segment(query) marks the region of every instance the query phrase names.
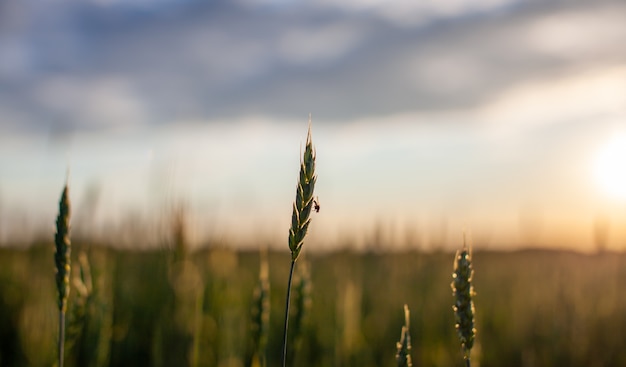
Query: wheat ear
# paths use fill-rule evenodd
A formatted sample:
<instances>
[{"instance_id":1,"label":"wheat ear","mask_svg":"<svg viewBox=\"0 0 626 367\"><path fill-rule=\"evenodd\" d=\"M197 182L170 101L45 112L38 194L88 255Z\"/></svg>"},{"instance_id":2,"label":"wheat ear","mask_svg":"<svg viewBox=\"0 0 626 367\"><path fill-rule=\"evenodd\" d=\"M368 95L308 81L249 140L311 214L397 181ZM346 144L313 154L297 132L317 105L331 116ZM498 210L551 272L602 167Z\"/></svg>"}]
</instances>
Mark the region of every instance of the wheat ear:
<instances>
[{"instance_id":1,"label":"wheat ear","mask_svg":"<svg viewBox=\"0 0 626 367\"><path fill-rule=\"evenodd\" d=\"M310 214L313 207L313 200L314 188L317 178L315 174L315 162L316 154L312 142L310 124L309 127L303 158L300 164L300 169L299 178L296 190L296 198L293 204L292 219L291 227L289 231L289 246L293 261L296 261L300 253L310 222Z\"/></svg>"},{"instance_id":2,"label":"wheat ear","mask_svg":"<svg viewBox=\"0 0 626 367\"><path fill-rule=\"evenodd\" d=\"M71 268L70 263L71 246L70 237L70 205L68 185L66 184L63 190L59 203L59 212L56 222L55 247L55 253L54 257L56 269L56 284L58 292L59 323L58 348L59 367L63 367L64 355L65 323L65 316L67 308L67 302L70 291L70 272Z\"/></svg>"},{"instance_id":3,"label":"wheat ear","mask_svg":"<svg viewBox=\"0 0 626 367\"><path fill-rule=\"evenodd\" d=\"M289 246L291 253L291 263L287 291L285 314L283 346L283 367L286 367L287 353L287 339L289 312L292 279L296 261L300 253L310 222L310 216L314 203L314 187L316 182L315 167L315 162L316 154L312 143L311 132L311 121L309 116L309 126L304 154L300 164L300 169L299 178L296 190L296 198L293 207L291 226L289 230Z\"/></svg>"},{"instance_id":4,"label":"wheat ear","mask_svg":"<svg viewBox=\"0 0 626 367\"><path fill-rule=\"evenodd\" d=\"M80 348L80 345L77 345L83 336L89 306L92 302L93 290L93 283L89 261L86 253L82 250L78 255L79 275L74 275L72 282L77 294L71 307L68 322L66 329L66 343L69 350Z\"/></svg>"},{"instance_id":5,"label":"wheat ear","mask_svg":"<svg viewBox=\"0 0 626 367\"><path fill-rule=\"evenodd\" d=\"M473 271L471 261L471 250L468 250L465 241L461 251L456 253L454 265L453 280L451 284L455 301L453 308L455 315L455 326L460 340L466 366L470 367L470 353L473 346L476 332L474 321L474 305L472 299L474 292L472 282Z\"/></svg>"},{"instance_id":6,"label":"wheat ear","mask_svg":"<svg viewBox=\"0 0 626 367\"><path fill-rule=\"evenodd\" d=\"M252 366L257 366L264 367L267 365L266 360L266 350L269 333L270 311L270 293L269 268L266 248L260 254L260 262L259 281L254 291L251 326L253 346L254 353Z\"/></svg>"},{"instance_id":7,"label":"wheat ear","mask_svg":"<svg viewBox=\"0 0 626 367\"><path fill-rule=\"evenodd\" d=\"M396 343L397 349L396 357L397 367L412 367L411 352L411 345L409 328L410 322L410 312L408 307L405 303L404 307L405 323L403 327L402 326L400 341Z\"/></svg>"}]
</instances>

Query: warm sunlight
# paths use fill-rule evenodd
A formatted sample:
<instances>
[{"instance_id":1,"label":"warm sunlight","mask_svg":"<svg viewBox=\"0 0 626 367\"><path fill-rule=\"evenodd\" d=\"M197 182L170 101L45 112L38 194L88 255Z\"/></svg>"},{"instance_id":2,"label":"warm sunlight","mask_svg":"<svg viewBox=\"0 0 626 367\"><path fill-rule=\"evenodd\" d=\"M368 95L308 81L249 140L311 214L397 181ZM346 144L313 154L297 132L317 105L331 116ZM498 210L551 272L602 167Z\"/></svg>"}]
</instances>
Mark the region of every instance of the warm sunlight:
<instances>
[{"instance_id":1,"label":"warm sunlight","mask_svg":"<svg viewBox=\"0 0 626 367\"><path fill-rule=\"evenodd\" d=\"M599 152L596 158L594 170L595 178L597 182L604 191L612 197L617 199L626 200L626 134L621 134L614 137L603 146Z\"/></svg>"}]
</instances>

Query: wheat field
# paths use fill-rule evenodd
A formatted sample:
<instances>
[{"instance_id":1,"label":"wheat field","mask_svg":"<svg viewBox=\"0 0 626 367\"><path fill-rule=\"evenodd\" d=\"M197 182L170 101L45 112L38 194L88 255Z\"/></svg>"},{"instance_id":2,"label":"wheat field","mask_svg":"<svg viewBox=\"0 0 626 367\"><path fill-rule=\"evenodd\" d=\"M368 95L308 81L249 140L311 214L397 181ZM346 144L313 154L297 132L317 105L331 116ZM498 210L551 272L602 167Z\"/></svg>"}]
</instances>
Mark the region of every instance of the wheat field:
<instances>
[{"instance_id":1,"label":"wheat field","mask_svg":"<svg viewBox=\"0 0 626 367\"><path fill-rule=\"evenodd\" d=\"M84 252L90 261L94 291L82 320L83 325L66 348L66 366L250 366L254 352L251 329L254 289L259 279L259 252L236 251L226 244L210 243L203 249L181 255L174 247L151 251L115 250L105 245L74 240L73 253ZM534 250L511 252L492 252L475 250L473 258L477 334L472 357L472 366L626 366L626 344L620 336L626 325L626 296L620 282L626 275L626 255L618 253L592 255L569 252ZM310 308L302 323L300 341L294 345L292 359L295 366L394 366L397 341L404 321L403 303L411 309L410 329L413 366L463 366L463 359L454 327L453 297L450 286L454 254L443 252L426 253L415 251L400 253L342 251L330 253L303 252L299 265L306 262L310 272ZM52 245L43 241L26 249L0 248L0 365L5 366L54 366L56 355L57 314ZM289 252L271 251L267 255L270 289L270 311L267 346L267 366L277 365L281 362L282 330ZM80 294L72 290L68 303L68 322ZM78 276L80 265L74 259L73 278Z\"/></svg>"}]
</instances>

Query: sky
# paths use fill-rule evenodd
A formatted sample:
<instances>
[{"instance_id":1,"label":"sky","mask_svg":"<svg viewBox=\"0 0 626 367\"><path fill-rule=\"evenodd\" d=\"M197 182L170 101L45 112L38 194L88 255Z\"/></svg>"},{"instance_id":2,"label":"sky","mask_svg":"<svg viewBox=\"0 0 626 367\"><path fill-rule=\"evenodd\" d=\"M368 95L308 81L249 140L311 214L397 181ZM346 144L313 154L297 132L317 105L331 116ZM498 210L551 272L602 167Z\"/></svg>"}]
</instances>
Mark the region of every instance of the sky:
<instances>
[{"instance_id":1,"label":"sky","mask_svg":"<svg viewBox=\"0 0 626 367\"><path fill-rule=\"evenodd\" d=\"M235 1L157 0L10 0L0 2L0 243L29 241L52 232L59 194L68 176L72 195L74 232L126 246L151 246L167 237L173 212L183 207L190 241L198 246L210 239L247 246L285 247L301 152L311 117L312 140L316 146L320 213L315 213L309 239L319 250L349 245L359 248L457 248L466 231L475 247L501 249L541 246L589 251L602 247L626 249L626 96L626 5L621 0L482 0L392 1L370 0L241 0Z\"/></svg>"}]
</instances>

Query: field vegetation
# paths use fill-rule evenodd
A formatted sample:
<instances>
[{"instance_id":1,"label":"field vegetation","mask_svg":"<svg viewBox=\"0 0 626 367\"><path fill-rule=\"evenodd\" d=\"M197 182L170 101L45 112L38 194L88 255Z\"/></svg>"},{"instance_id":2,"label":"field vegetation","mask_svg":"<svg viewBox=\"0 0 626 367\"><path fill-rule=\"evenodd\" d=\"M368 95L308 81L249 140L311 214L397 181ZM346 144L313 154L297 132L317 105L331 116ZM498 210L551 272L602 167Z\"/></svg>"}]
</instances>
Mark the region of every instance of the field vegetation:
<instances>
[{"instance_id":1,"label":"field vegetation","mask_svg":"<svg viewBox=\"0 0 626 367\"><path fill-rule=\"evenodd\" d=\"M214 243L192 253L174 244L150 251L116 250L109 246L75 239L72 254L82 254L89 262L89 276L82 279L93 286L87 298L73 288L68 300L66 366L248 366L253 364L254 291L259 281L261 258L259 252L233 250L233 246ZM497 252L475 250L473 258L477 334L472 352L472 366L626 366L626 344L622 335L626 327L626 296L620 280L626 279L626 255L618 253L589 254L541 250ZM395 366L396 347L404 321L403 305L410 307L410 328L413 366L463 366L463 358L454 326L453 297L450 286L454 253L409 251L402 253L340 251L330 253L302 252L297 268L308 269L309 282L303 303L292 298L292 317L298 310L297 304L308 305L301 323L290 323L290 333L299 333L297 343L290 339L290 366ZM24 248L0 248L0 366L53 366L56 360L58 313L53 257L54 249L49 240ZM285 296L291 255L286 251L267 252L269 280L269 327L267 331L266 366L281 364ZM72 285L80 284L82 266L78 255L73 256ZM83 302L83 313L77 308Z\"/></svg>"}]
</instances>

